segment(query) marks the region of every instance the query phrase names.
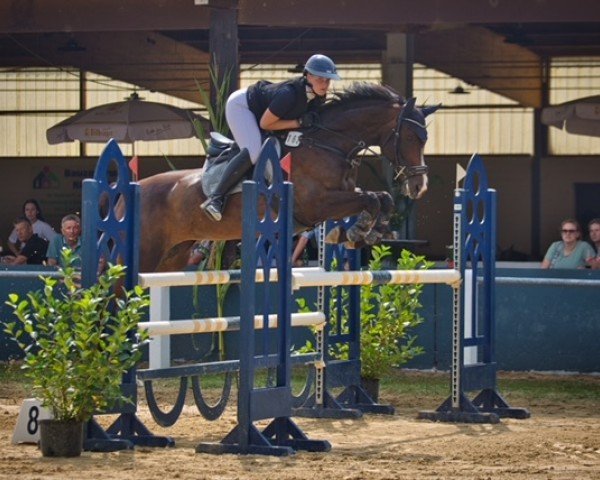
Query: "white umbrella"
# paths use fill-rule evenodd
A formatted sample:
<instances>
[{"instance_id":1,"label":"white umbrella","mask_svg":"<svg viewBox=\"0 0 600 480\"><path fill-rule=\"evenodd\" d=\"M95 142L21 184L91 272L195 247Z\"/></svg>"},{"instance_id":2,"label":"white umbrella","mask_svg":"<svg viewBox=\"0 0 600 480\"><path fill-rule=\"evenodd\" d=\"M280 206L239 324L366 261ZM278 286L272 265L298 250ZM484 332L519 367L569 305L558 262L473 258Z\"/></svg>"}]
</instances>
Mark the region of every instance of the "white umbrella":
<instances>
[{"instance_id":1,"label":"white umbrella","mask_svg":"<svg viewBox=\"0 0 600 480\"><path fill-rule=\"evenodd\" d=\"M544 124L565 130L570 133L589 136L600 137L600 96L593 96L567 102L554 106L547 107L542 110L541 120Z\"/></svg>"},{"instance_id":2,"label":"white umbrella","mask_svg":"<svg viewBox=\"0 0 600 480\"><path fill-rule=\"evenodd\" d=\"M82 142L104 143L113 138L119 142L132 143L138 141L150 141L189 138L195 136L195 131L192 121L196 119L206 121L201 117L190 110L160 103L142 101L134 94L131 98L125 101L107 104L91 108L80 112L64 120L48 129L46 133L49 144L56 144L78 140Z\"/></svg>"}]
</instances>

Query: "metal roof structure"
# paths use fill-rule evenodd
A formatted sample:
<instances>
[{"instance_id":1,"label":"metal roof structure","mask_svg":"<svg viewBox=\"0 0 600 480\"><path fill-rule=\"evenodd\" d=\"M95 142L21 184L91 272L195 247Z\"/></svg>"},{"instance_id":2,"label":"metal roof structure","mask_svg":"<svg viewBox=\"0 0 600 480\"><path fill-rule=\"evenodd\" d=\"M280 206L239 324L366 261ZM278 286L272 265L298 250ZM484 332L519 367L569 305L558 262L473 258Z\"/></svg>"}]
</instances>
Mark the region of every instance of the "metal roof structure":
<instances>
[{"instance_id":1,"label":"metal roof structure","mask_svg":"<svg viewBox=\"0 0 600 480\"><path fill-rule=\"evenodd\" d=\"M331 55L337 62L362 63L381 61L391 34L408 33L414 41L414 61L517 101L521 105L540 109L545 103L543 92L545 61L554 57L577 56L600 57L600 4L595 0L456 0L450 1L428 0L413 1L407 0L206 0L89 0L84 3L74 3L68 0L47 0L43 2L12 1L0 2L0 68L48 66L72 67L94 72L153 90L201 103L195 81L208 80L210 26L218 25L219 13L234 10L237 18L239 63L299 64L316 51Z\"/></svg>"}]
</instances>

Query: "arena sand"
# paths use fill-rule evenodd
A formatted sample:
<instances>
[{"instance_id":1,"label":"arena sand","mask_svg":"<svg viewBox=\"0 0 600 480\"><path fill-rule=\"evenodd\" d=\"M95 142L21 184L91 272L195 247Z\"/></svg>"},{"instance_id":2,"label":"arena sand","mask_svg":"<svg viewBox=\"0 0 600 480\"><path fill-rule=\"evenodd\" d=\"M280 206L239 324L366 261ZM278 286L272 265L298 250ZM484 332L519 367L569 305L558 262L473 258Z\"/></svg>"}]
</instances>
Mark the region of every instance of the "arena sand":
<instances>
[{"instance_id":1,"label":"arena sand","mask_svg":"<svg viewBox=\"0 0 600 480\"><path fill-rule=\"evenodd\" d=\"M219 441L235 424L235 410L232 406L219 421L209 422L201 418L194 407L186 407L178 423L169 429L157 427L143 404L139 416L154 433L173 437L177 447L167 449L137 448L133 451L109 453L84 453L79 459L44 459L35 445L10 445L11 438L23 395L22 390L0 385L0 480L27 479L151 480L190 479L290 480L429 479L491 480L500 479L531 480L563 480L600 479L600 401L575 399L566 403L545 399L525 405L512 402L513 406L529 408L533 416L526 420L507 419L496 425L479 425L436 423L416 419L417 410L435 408L438 404L432 400L383 393L382 402L396 405L397 413L393 416L366 415L359 420L295 419L310 438L330 440L333 449L327 453L300 453L284 458L254 456L195 454L194 447L198 442Z\"/></svg>"}]
</instances>

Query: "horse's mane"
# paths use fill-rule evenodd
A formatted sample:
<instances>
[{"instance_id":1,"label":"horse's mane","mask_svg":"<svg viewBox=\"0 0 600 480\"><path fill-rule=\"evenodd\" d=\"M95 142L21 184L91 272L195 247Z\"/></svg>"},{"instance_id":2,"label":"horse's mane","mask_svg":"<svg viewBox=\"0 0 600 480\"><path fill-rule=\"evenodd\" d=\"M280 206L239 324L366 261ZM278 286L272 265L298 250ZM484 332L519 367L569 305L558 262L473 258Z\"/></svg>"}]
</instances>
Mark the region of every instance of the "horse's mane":
<instances>
[{"instance_id":1,"label":"horse's mane","mask_svg":"<svg viewBox=\"0 0 600 480\"><path fill-rule=\"evenodd\" d=\"M404 104L404 99L396 92L389 87L377 84L364 82L353 82L350 86L339 92L335 92L331 100L328 101L325 106L342 106L357 101L377 100L394 103L399 102Z\"/></svg>"}]
</instances>

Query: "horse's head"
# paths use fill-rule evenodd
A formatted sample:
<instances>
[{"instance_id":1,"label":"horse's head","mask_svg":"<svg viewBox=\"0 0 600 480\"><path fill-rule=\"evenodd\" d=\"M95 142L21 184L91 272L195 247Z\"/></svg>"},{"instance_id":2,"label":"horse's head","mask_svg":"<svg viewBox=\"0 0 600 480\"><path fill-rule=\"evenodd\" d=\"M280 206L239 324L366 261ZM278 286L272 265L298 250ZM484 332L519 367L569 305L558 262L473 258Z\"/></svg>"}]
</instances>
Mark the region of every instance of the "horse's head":
<instances>
[{"instance_id":1,"label":"horse's head","mask_svg":"<svg viewBox=\"0 0 600 480\"><path fill-rule=\"evenodd\" d=\"M356 82L340 92L336 92L334 98L322 108L322 123L307 144L311 147L318 146L329 152L338 152L352 167L359 164L353 160L357 153L374 145L379 145L382 154L394 167L396 181L401 182L403 194L413 199L421 197L427 189L427 167L424 162L423 152L427 137L425 118L440 107L416 107L414 98L404 102L400 95L388 87L364 82Z\"/></svg>"},{"instance_id":2,"label":"horse's head","mask_svg":"<svg viewBox=\"0 0 600 480\"><path fill-rule=\"evenodd\" d=\"M395 180L402 182L401 193L412 199L418 199L426 192L428 182L427 173L428 169L425 164L423 152L427 137L425 118L436 111L440 107L436 106L419 108L415 106L416 99L412 98L402 105L398 104L400 112L396 117L392 132L382 136L381 144L382 154L393 164L395 171Z\"/></svg>"}]
</instances>

